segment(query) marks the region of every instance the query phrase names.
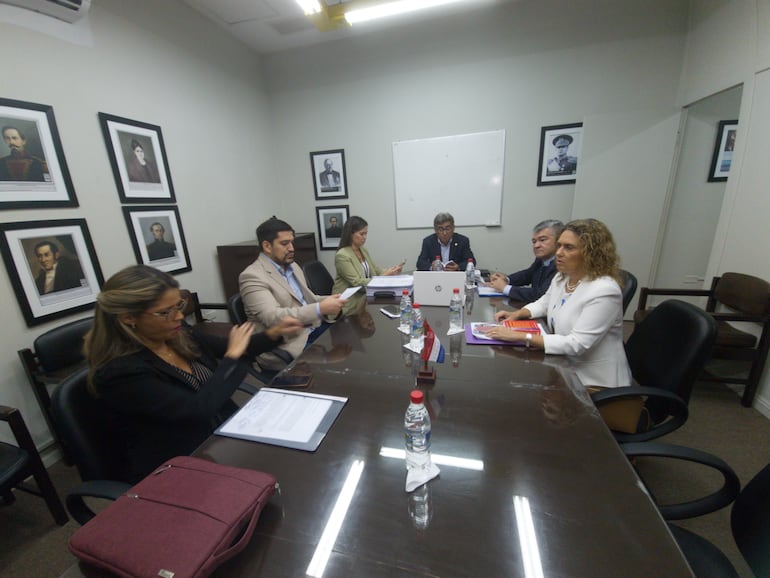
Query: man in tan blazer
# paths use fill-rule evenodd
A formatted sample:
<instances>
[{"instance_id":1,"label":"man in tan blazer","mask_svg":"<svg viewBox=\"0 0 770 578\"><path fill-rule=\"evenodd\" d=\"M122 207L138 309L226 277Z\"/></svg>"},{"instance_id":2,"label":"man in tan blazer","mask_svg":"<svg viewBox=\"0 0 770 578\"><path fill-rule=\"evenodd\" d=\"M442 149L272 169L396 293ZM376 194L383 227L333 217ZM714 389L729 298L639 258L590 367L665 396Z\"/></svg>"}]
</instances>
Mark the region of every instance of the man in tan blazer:
<instances>
[{"instance_id":1,"label":"man in tan blazer","mask_svg":"<svg viewBox=\"0 0 770 578\"><path fill-rule=\"evenodd\" d=\"M260 249L260 256L239 275L240 292L247 316L257 327L256 331L260 331L274 324L287 315L299 320L309 328L280 346L293 359L303 352L313 328L318 328L322 322L335 318L340 312L345 301L339 298L339 294L330 296L317 296L309 289L301 269L294 261L294 230L288 223L273 217L258 226L256 233ZM287 362L273 353L264 353L258 359L259 366L265 369L281 369Z\"/></svg>"}]
</instances>

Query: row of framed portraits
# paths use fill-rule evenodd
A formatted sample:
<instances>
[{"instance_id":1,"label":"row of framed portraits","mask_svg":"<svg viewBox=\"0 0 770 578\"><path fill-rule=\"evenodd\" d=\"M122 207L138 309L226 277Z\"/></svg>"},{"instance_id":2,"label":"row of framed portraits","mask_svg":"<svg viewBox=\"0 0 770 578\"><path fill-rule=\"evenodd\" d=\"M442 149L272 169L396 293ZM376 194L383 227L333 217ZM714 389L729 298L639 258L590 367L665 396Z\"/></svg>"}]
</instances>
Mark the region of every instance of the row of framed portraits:
<instances>
[{"instance_id":1,"label":"row of framed portraits","mask_svg":"<svg viewBox=\"0 0 770 578\"><path fill-rule=\"evenodd\" d=\"M316 201L348 198L348 191L344 149L327 150L310 152L310 163ZM336 205L334 206L316 206L316 213L318 229L319 246L320 250L337 250L341 237L343 227L349 216L349 205Z\"/></svg>"},{"instance_id":2,"label":"row of framed portraits","mask_svg":"<svg viewBox=\"0 0 770 578\"><path fill-rule=\"evenodd\" d=\"M14 209L64 207L75 207L79 205L67 164L53 110L50 105L0 98L0 125L2 132L0 147L0 209ZM99 112L98 116L121 203L176 203L175 195L161 130L158 126Z\"/></svg>"},{"instance_id":3,"label":"row of framed portraits","mask_svg":"<svg viewBox=\"0 0 770 578\"><path fill-rule=\"evenodd\" d=\"M29 327L92 307L104 280L93 242L85 218L5 223L0 223L0 251L19 305ZM170 273L177 273L191 270L186 243L177 206L124 206L123 211L137 261Z\"/></svg>"}]
</instances>

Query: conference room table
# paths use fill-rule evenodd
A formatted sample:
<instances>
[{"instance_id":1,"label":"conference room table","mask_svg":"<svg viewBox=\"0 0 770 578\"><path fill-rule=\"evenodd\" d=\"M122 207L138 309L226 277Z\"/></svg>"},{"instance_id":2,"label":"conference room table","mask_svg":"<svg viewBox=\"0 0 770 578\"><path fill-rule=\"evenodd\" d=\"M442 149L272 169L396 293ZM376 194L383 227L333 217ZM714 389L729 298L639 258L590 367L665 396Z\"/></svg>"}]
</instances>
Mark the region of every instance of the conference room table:
<instances>
[{"instance_id":1,"label":"conference room table","mask_svg":"<svg viewBox=\"0 0 770 578\"><path fill-rule=\"evenodd\" d=\"M576 577L693 576L688 565L649 496L575 376L569 370L548 364L545 354L512 346L469 345L462 334L447 336L448 308L423 307L424 315L445 348L445 363L435 363L436 383L419 385L432 418L432 454L441 474L411 494L405 491L403 417L423 361L402 346L409 339L398 331L398 321L379 312L384 302L362 302L357 313L333 324L282 376L313 375L308 392L347 397L347 402L315 453L214 435L194 454L221 463L274 473L281 487L263 512L254 536L245 550L216 570L215 576L432 577ZM467 301L466 320L491 321L496 309L508 307L507 300L476 297Z\"/></svg>"}]
</instances>

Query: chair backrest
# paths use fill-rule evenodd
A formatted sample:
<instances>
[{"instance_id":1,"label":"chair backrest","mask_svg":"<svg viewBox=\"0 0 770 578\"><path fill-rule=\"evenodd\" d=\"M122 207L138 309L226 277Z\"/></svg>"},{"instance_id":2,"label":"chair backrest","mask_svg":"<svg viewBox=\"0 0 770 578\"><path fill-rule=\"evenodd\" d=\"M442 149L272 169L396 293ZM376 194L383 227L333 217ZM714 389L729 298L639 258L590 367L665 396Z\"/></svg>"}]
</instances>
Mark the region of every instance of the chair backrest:
<instances>
[{"instance_id":1,"label":"chair backrest","mask_svg":"<svg viewBox=\"0 0 770 578\"><path fill-rule=\"evenodd\" d=\"M770 283L762 279L749 275L731 272L727 272L722 275L717 282L715 290L715 296L718 302L723 304L732 309L753 316L762 316L770 313Z\"/></svg>"},{"instance_id":2,"label":"chair backrest","mask_svg":"<svg viewBox=\"0 0 770 578\"><path fill-rule=\"evenodd\" d=\"M623 313L624 315L628 307L636 292L638 283L636 277L628 271L621 269L620 272L623 283L622 290L622 297Z\"/></svg>"},{"instance_id":3,"label":"chair backrest","mask_svg":"<svg viewBox=\"0 0 770 578\"><path fill-rule=\"evenodd\" d=\"M227 299L227 309L231 323L239 325L243 324L248 320L240 293L236 293Z\"/></svg>"},{"instance_id":4,"label":"chair backrest","mask_svg":"<svg viewBox=\"0 0 770 578\"><path fill-rule=\"evenodd\" d=\"M770 576L770 526L770 464L768 464L745 486L738 496L733 506L731 514L731 527L735 541L747 563L758 578Z\"/></svg>"},{"instance_id":5,"label":"chair backrest","mask_svg":"<svg viewBox=\"0 0 770 578\"><path fill-rule=\"evenodd\" d=\"M87 387L88 368L83 368L63 381L53 392L51 398L51 409L55 419L59 433L67 447L68 454L76 466L83 481L102 479L103 480L127 481L125 470L125 456L122 450L116 446L119 437L115 435L115 424L112 413L97 399L90 394Z\"/></svg>"},{"instance_id":6,"label":"chair backrest","mask_svg":"<svg viewBox=\"0 0 770 578\"><path fill-rule=\"evenodd\" d=\"M639 385L655 387L673 392L688 403L694 382L704 363L709 356L716 334L716 323L712 317L696 306L679 300L667 300L656 307L637 325L626 343L626 352L633 377Z\"/></svg>"},{"instance_id":7,"label":"chair backrest","mask_svg":"<svg viewBox=\"0 0 770 578\"><path fill-rule=\"evenodd\" d=\"M309 261L302 265L303 272L309 287L316 295L328 295L332 294L334 279L321 261L314 261Z\"/></svg>"},{"instance_id":8,"label":"chair backrest","mask_svg":"<svg viewBox=\"0 0 770 578\"><path fill-rule=\"evenodd\" d=\"M83 350L83 339L86 333L90 330L93 323L93 317L88 317L59 326L37 337L34 343L34 350L39 362L41 370L46 373L51 373L76 364L84 359Z\"/></svg>"}]
</instances>

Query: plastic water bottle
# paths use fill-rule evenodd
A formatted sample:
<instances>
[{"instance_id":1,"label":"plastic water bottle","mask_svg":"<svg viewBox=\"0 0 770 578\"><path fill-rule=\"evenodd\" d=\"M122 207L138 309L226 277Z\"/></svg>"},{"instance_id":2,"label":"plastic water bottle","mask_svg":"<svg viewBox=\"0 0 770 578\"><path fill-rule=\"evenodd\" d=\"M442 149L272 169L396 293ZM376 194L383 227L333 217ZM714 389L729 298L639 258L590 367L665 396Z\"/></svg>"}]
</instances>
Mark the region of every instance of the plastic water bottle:
<instances>
[{"instance_id":1,"label":"plastic water bottle","mask_svg":"<svg viewBox=\"0 0 770 578\"><path fill-rule=\"evenodd\" d=\"M474 287L476 280L473 259L468 259L466 267L466 286L470 287Z\"/></svg>"},{"instance_id":2,"label":"plastic water bottle","mask_svg":"<svg viewBox=\"0 0 770 578\"><path fill-rule=\"evenodd\" d=\"M423 317L418 303L414 303L412 308L411 325L411 334L410 332L411 339L410 344L415 346L422 345L423 337Z\"/></svg>"},{"instance_id":3,"label":"plastic water bottle","mask_svg":"<svg viewBox=\"0 0 770 578\"><path fill-rule=\"evenodd\" d=\"M430 486L426 483L414 490L409 497L409 505L408 510L414 527L419 530L424 530L428 528L432 517L431 496Z\"/></svg>"},{"instance_id":4,"label":"plastic water bottle","mask_svg":"<svg viewBox=\"0 0 770 578\"><path fill-rule=\"evenodd\" d=\"M404 422L406 458L406 469L428 469L430 465L431 426L430 417L424 403L424 393L419 390L413 390L410 395L410 403L405 413Z\"/></svg>"},{"instance_id":5,"label":"plastic water bottle","mask_svg":"<svg viewBox=\"0 0 770 578\"><path fill-rule=\"evenodd\" d=\"M444 269L443 263L442 263L440 255L437 255L433 262L432 262L430 270L433 271L443 271Z\"/></svg>"},{"instance_id":6,"label":"plastic water bottle","mask_svg":"<svg viewBox=\"0 0 770 578\"><path fill-rule=\"evenodd\" d=\"M411 330L412 305L408 289L403 289L400 304L400 308L399 329L404 333L410 334Z\"/></svg>"},{"instance_id":7,"label":"plastic water bottle","mask_svg":"<svg viewBox=\"0 0 770 578\"><path fill-rule=\"evenodd\" d=\"M449 330L459 330L463 329L463 300L459 288L454 288L452 296L449 305Z\"/></svg>"}]
</instances>

